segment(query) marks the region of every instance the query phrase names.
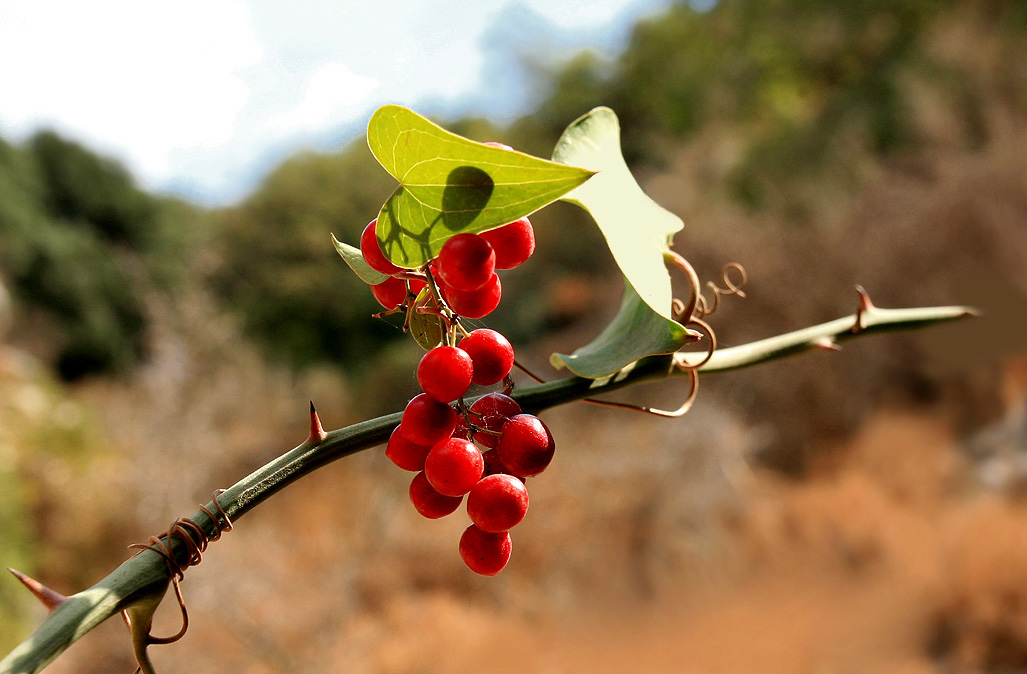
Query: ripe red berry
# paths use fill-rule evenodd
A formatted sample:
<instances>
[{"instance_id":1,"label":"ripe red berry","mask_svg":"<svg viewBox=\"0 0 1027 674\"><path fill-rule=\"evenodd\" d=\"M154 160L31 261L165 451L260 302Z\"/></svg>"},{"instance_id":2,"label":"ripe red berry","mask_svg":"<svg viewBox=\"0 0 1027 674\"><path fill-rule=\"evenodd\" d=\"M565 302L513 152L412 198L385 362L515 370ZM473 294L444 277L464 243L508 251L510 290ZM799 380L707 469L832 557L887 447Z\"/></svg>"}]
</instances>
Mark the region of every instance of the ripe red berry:
<instances>
[{"instance_id":1,"label":"ripe red berry","mask_svg":"<svg viewBox=\"0 0 1027 674\"><path fill-rule=\"evenodd\" d=\"M412 442L403 435L398 426L391 435L386 448L385 454L395 465L404 470L413 471L423 471L425 459L431 447L430 445L420 445Z\"/></svg>"},{"instance_id":2,"label":"ripe red berry","mask_svg":"<svg viewBox=\"0 0 1027 674\"><path fill-rule=\"evenodd\" d=\"M509 341L501 334L494 330L483 328L473 331L460 342L460 348L466 352L473 363L473 383L484 386L490 386L500 381L510 373L514 360L514 350Z\"/></svg>"},{"instance_id":3,"label":"ripe red berry","mask_svg":"<svg viewBox=\"0 0 1027 674\"><path fill-rule=\"evenodd\" d=\"M390 277L383 282L371 286L371 291L374 296L383 307L387 309L394 309L402 303L406 296L407 291L406 286L403 281L395 277Z\"/></svg>"},{"instance_id":4,"label":"ripe red berry","mask_svg":"<svg viewBox=\"0 0 1027 674\"><path fill-rule=\"evenodd\" d=\"M480 452L474 444L461 438L448 438L435 444L426 456L425 473L428 480L439 493L449 496L460 496L468 492L481 479L484 469L484 461Z\"/></svg>"},{"instance_id":5,"label":"ripe red berry","mask_svg":"<svg viewBox=\"0 0 1027 674\"><path fill-rule=\"evenodd\" d=\"M453 288L464 291L474 291L486 284L494 273L495 267L495 253L489 243L477 233L461 233L450 238L442 247L437 258L437 270L444 283Z\"/></svg>"},{"instance_id":6,"label":"ripe red berry","mask_svg":"<svg viewBox=\"0 0 1027 674\"><path fill-rule=\"evenodd\" d=\"M521 413L521 406L510 397L500 393L491 393L478 399L470 406L471 418L474 424L490 431L499 431L509 418ZM499 438L498 435L483 432L479 432L474 435L474 440L485 447L494 448Z\"/></svg>"},{"instance_id":7,"label":"ripe red berry","mask_svg":"<svg viewBox=\"0 0 1027 674\"><path fill-rule=\"evenodd\" d=\"M468 492L467 511L473 523L486 532L496 533L509 530L523 519L528 509L529 502L527 490L523 482L516 477L506 474L495 474L483 478Z\"/></svg>"},{"instance_id":8,"label":"ripe red berry","mask_svg":"<svg viewBox=\"0 0 1027 674\"><path fill-rule=\"evenodd\" d=\"M495 533L485 532L473 524L466 529L461 537L459 547L461 556L466 565L474 572L482 575L493 576L497 575L507 564L511 555L512 545L509 532Z\"/></svg>"},{"instance_id":9,"label":"ripe red berry","mask_svg":"<svg viewBox=\"0 0 1027 674\"><path fill-rule=\"evenodd\" d=\"M392 275L403 271L400 267L396 266L385 257L381 249L376 236L376 226L377 220L375 219L368 224L363 231L360 240L360 248L364 259L367 264L377 271L384 274Z\"/></svg>"},{"instance_id":10,"label":"ripe red berry","mask_svg":"<svg viewBox=\"0 0 1027 674\"><path fill-rule=\"evenodd\" d=\"M496 445L498 457L511 474L521 477L529 477L541 473L550 463L554 455L555 445L551 434L546 426L535 416L528 414L519 414L509 419L501 429L501 435Z\"/></svg>"},{"instance_id":11,"label":"ripe red berry","mask_svg":"<svg viewBox=\"0 0 1027 674\"><path fill-rule=\"evenodd\" d=\"M481 318L492 312L499 304L501 297L501 285L498 275L493 273L489 281L479 289L472 291L463 291L443 283L443 295L452 310L460 316L473 319Z\"/></svg>"},{"instance_id":12,"label":"ripe red berry","mask_svg":"<svg viewBox=\"0 0 1027 674\"><path fill-rule=\"evenodd\" d=\"M526 217L507 225L482 233L480 236L490 243L495 252L495 268L504 270L515 268L527 260L532 254L535 248L535 239L532 225Z\"/></svg>"},{"instance_id":13,"label":"ripe red berry","mask_svg":"<svg viewBox=\"0 0 1027 674\"><path fill-rule=\"evenodd\" d=\"M466 351L461 348L450 346L439 346L427 352L422 358L417 369L417 379L424 392L440 402L449 403L462 396L467 390L472 380L473 366L472 360Z\"/></svg>"},{"instance_id":14,"label":"ripe red berry","mask_svg":"<svg viewBox=\"0 0 1027 674\"><path fill-rule=\"evenodd\" d=\"M410 401L404 410L399 428L404 437L416 444L430 446L450 436L456 427L459 416L454 409L447 404L438 401L425 394L419 394Z\"/></svg>"},{"instance_id":15,"label":"ripe red berry","mask_svg":"<svg viewBox=\"0 0 1027 674\"><path fill-rule=\"evenodd\" d=\"M453 497L440 494L429 483L424 472L419 472L412 480L409 490L409 497L415 508L422 516L432 519L437 519L445 516L455 511L463 500L461 496Z\"/></svg>"}]
</instances>

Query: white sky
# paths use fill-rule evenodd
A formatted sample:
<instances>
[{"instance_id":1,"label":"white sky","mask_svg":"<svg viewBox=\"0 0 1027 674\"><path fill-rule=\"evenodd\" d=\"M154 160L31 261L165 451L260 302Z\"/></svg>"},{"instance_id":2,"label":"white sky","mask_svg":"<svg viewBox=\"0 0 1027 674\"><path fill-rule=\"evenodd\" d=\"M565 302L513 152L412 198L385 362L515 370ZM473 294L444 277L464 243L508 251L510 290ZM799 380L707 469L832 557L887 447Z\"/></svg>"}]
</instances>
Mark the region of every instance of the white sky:
<instances>
[{"instance_id":1,"label":"white sky","mask_svg":"<svg viewBox=\"0 0 1027 674\"><path fill-rule=\"evenodd\" d=\"M0 135L17 141L46 125L124 162L147 188L175 191L209 202L226 202L252 188L254 179L298 146L336 147L363 127L373 108L394 101L423 111L474 112L509 119L526 110L528 92L515 64L517 55L589 46L617 48L634 18L667 4L668 0L303 0L178 0L172 4L145 0L0 0Z\"/></svg>"}]
</instances>

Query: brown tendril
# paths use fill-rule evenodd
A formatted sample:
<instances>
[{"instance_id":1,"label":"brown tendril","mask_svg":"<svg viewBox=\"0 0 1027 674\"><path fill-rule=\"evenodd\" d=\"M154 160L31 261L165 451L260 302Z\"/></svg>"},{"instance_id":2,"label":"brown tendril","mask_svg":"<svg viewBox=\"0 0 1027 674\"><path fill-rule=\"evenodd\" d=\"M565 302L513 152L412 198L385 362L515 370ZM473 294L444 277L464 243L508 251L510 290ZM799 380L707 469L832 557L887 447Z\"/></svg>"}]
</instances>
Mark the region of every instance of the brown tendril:
<instances>
[{"instance_id":1,"label":"brown tendril","mask_svg":"<svg viewBox=\"0 0 1027 674\"><path fill-rule=\"evenodd\" d=\"M214 490L212 499L216 512L212 511L204 505L200 505L200 510L210 518L214 527L214 534L209 536L192 518L177 518L166 531L157 536L151 536L145 544L132 544L127 547L141 551L150 550L160 555L166 562L182 616L182 626L177 634L167 637L157 637L148 632L144 637L145 645L158 645L169 644L179 640L186 634L189 624L188 613L180 585L186 569L199 564L202 560L202 554L210 543L220 539L223 533L231 531L233 527L231 520L218 500L218 496L224 493L224 489ZM184 564L178 562L171 547L172 537L176 537L186 546L187 558ZM132 627L128 611L124 610L122 615L127 625Z\"/></svg>"},{"instance_id":2,"label":"brown tendril","mask_svg":"<svg viewBox=\"0 0 1027 674\"><path fill-rule=\"evenodd\" d=\"M743 289L748 280L746 271L742 265L736 262L731 262L724 266L721 272L721 279L722 287L713 281L708 281L705 286L712 292L712 301L708 301L705 296L700 295L695 317L702 318L710 315L717 311L720 305L721 297L733 295L743 298L747 297ZM731 272L736 272L740 277L737 282L731 278Z\"/></svg>"}]
</instances>

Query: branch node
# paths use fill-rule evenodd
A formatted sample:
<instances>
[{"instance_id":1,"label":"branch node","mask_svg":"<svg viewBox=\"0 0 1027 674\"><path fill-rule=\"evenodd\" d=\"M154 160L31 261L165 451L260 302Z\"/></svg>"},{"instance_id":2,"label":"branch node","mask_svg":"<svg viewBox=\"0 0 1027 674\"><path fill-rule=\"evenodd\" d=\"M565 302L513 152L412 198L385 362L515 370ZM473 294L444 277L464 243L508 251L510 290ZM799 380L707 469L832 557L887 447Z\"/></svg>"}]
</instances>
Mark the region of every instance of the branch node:
<instances>
[{"instance_id":1,"label":"branch node","mask_svg":"<svg viewBox=\"0 0 1027 674\"><path fill-rule=\"evenodd\" d=\"M310 401L310 432L307 440L307 444L314 445L318 444L324 440L327 436L326 432L324 431L312 401Z\"/></svg>"},{"instance_id":2,"label":"branch node","mask_svg":"<svg viewBox=\"0 0 1027 674\"><path fill-rule=\"evenodd\" d=\"M51 612L68 600L68 597L61 594L53 590L34 579L12 568L8 567L8 571L13 575Z\"/></svg>"}]
</instances>

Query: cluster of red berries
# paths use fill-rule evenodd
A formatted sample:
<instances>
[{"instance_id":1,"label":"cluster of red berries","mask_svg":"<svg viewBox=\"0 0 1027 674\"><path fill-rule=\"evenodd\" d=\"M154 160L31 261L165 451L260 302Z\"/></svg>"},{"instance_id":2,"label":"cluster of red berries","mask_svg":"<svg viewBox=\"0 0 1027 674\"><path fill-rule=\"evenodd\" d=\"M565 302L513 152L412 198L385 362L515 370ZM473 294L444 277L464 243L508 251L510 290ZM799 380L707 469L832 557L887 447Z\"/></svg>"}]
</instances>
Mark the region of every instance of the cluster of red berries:
<instances>
[{"instance_id":1,"label":"cluster of red berries","mask_svg":"<svg viewBox=\"0 0 1027 674\"><path fill-rule=\"evenodd\" d=\"M528 259L533 252L535 245L533 228L526 217L499 228L479 234L463 233L455 235L446 242L430 266L442 298L454 313L465 318L478 319L490 314L500 303L502 288L497 270L513 269ZM374 269L390 276L385 281L371 287L374 297L387 309L393 309L402 304L407 295L407 285L399 275L406 271L390 262L382 253L377 240L375 219L366 227L361 235L360 248L365 261ZM407 278L409 291L416 296L425 286L425 280Z\"/></svg>"},{"instance_id":2,"label":"cluster of red berries","mask_svg":"<svg viewBox=\"0 0 1027 674\"><path fill-rule=\"evenodd\" d=\"M447 240L436 258L416 272L395 267L383 255L377 241L374 221L367 226L361 238L361 252L369 266L391 277L383 283L371 287L373 294L388 311L405 304L408 310L437 313L446 325L446 343L427 351L417 367L417 378L423 392L410 400L387 445L386 454L399 468L416 472L409 489L410 500L421 515L435 520L457 510L466 496L471 525L464 531L459 544L460 555L470 569L482 575L497 575L506 565L511 555L510 529L523 519L529 506L525 478L540 474L551 462L555 448L551 433L537 417L525 413L510 395L514 351L506 337L486 327L467 333L460 324L460 318L480 318L494 311L501 298L501 285L496 270L513 268L524 262L534 250L534 235L530 222L526 218L482 234L461 233ZM463 399L472 384L489 387L503 382L505 393L489 393L467 405ZM430 296L412 304L427 284Z\"/></svg>"}]
</instances>

